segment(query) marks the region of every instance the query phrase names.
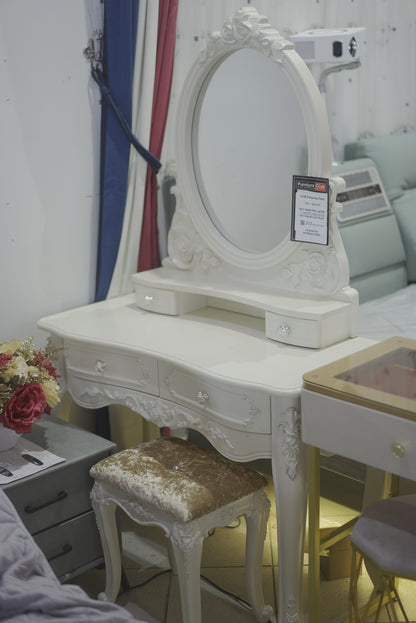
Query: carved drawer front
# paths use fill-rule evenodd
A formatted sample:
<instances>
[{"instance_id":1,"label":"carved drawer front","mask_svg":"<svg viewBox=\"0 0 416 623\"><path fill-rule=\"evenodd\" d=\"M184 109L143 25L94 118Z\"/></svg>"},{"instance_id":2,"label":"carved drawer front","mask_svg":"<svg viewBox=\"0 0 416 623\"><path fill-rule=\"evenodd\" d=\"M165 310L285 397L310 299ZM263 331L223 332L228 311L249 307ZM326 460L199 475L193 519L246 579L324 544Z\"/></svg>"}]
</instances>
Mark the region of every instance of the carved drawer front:
<instances>
[{"instance_id":1,"label":"carved drawer front","mask_svg":"<svg viewBox=\"0 0 416 623\"><path fill-rule=\"evenodd\" d=\"M94 512L90 511L82 515L40 532L32 537L45 554L58 578L65 579L82 571L83 566L92 566L94 561L101 562L103 554Z\"/></svg>"},{"instance_id":2,"label":"carved drawer front","mask_svg":"<svg viewBox=\"0 0 416 623\"><path fill-rule=\"evenodd\" d=\"M65 348L66 367L69 373L102 383L138 390L155 395L158 393L157 361L145 356L126 353L114 353L109 350L82 346L66 343Z\"/></svg>"},{"instance_id":3,"label":"carved drawer front","mask_svg":"<svg viewBox=\"0 0 416 623\"><path fill-rule=\"evenodd\" d=\"M259 433L270 433L271 429L270 418L270 396L260 391L242 389L216 379L208 379L202 375L193 374L160 361L159 365L160 387L160 396L199 412L205 413L231 428Z\"/></svg>"}]
</instances>

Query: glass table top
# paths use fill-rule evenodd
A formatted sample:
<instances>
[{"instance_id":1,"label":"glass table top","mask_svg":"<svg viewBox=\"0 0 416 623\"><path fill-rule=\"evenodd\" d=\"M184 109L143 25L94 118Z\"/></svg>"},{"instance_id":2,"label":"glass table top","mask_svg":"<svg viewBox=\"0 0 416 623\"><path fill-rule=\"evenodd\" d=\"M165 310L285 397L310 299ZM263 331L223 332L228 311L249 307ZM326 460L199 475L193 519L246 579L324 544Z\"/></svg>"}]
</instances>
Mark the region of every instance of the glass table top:
<instances>
[{"instance_id":1,"label":"glass table top","mask_svg":"<svg viewBox=\"0 0 416 623\"><path fill-rule=\"evenodd\" d=\"M416 341L398 337L393 337L348 356L305 374L303 378L305 388L314 391L404 417L416 419Z\"/></svg>"}]
</instances>

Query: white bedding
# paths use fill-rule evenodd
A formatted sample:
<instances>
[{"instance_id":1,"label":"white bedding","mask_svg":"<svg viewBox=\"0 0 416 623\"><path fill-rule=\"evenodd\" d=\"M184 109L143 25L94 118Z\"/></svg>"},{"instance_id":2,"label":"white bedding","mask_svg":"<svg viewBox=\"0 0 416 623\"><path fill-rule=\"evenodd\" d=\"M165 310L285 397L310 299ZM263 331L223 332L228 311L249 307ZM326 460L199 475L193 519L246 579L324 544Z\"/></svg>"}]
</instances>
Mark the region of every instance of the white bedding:
<instances>
[{"instance_id":1,"label":"white bedding","mask_svg":"<svg viewBox=\"0 0 416 623\"><path fill-rule=\"evenodd\" d=\"M0 621L7 621L11 623L99 623L130 623L139 621L125 610L116 605L91 599L80 587L73 585L61 585L43 554L25 527L11 502L4 492L0 489Z\"/></svg>"},{"instance_id":2,"label":"white bedding","mask_svg":"<svg viewBox=\"0 0 416 623\"><path fill-rule=\"evenodd\" d=\"M359 306L359 336L366 337L379 341L395 336L400 336L416 340L416 284L412 284L407 287L400 290L392 294L378 299L364 303Z\"/></svg>"}]
</instances>

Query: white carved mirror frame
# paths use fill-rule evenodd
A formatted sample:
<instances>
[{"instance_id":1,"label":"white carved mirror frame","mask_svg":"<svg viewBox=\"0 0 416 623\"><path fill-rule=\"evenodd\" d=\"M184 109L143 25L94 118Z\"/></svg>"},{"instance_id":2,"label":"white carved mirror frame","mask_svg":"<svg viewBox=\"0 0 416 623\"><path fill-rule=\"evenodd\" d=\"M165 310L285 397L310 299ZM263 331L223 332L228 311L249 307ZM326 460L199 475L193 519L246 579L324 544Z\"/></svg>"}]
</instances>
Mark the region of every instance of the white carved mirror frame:
<instances>
[{"instance_id":1,"label":"white carved mirror frame","mask_svg":"<svg viewBox=\"0 0 416 623\"><path fill-rule=\"evenodd\" d=\"M133 275L137 306L158 313L178 315L209 305L265 317L265 332L268 338L295 345L318 348L357 335L358 295L349 285L349 266L338 229L336 215L341 206L335 202L337 193L343 188L343 179L331 177L331 144L329 126L323 102L314 78L292 44L286 40L253 7L244 7L226 22L221 30L210 35L204 54L195 63L183 87L176 128L176 185L173 190L176 198L176 209L168 236L168 256L159 268ZM301 108L307 139L308 175L330 179L329 220L329 241L328 246L291 241L289 234L273 248L259 253L248 252L230 243L214 224L202 200L195 169L193 150L195 146L194 121L200 107L201 95L206 89L207 79L232 53L243 49L255 50L272 60L287 78ZM287 145L276 145L276 150L288 149Z\"/></svg>"}]
</instances>

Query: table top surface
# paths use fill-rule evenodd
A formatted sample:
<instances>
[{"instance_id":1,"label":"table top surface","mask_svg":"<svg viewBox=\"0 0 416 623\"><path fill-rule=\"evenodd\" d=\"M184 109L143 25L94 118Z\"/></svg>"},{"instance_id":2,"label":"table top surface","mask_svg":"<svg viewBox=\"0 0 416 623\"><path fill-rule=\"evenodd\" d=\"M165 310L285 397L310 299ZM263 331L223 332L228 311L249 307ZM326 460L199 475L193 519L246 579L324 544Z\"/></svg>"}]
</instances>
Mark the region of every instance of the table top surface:
<instances>
[{"instance_id":1,"label":"table top surface","mask_svg":"<svg viewBox=\"0 0 416 623\"><path fill-rule=\"evenodd\" d=\"M416 420L416 341L400 337L393 337L389 339L342 358L315 370L305 373L303 377L304 387L309 390L410 419Z\"/></svg>"},{"instance_id":2,"label":"table top surface","mask_svg":"<svg viewBox=\"0 0 416 623\"><path fill-rule=\"evenodd\" d=\"M170 316L146 311L136 307L134 295L126 295L42 318L38 323L41 328L68 340L76 341L91 348L100 347L118 354L134 355L138 352L193 369L203 370L206 374L240 383L282 392L300 392L304 373L365 347L375 342L366 338L352 338L322 349L305 348L283 344L266 338L264 330L264 319L230 311L207 307L179 316Z\"/></svg>"},{"instance_id":3,"label":"table top surface","mask_svg":"<svg viewBox=\"0 0 416 623\"><path fill-rule=\"evenodd\" d=\"M116 451L116 446L113 442L92 433L84 429L64 421L54 416L44 414L40 419L33 423L31 432L23 436L40 447L66 460L48 467L25 477L0 486L4 490L21 486L40 477L73 465L88 458L99 460L101 457Z\"/></svg>"}]
</instances>

